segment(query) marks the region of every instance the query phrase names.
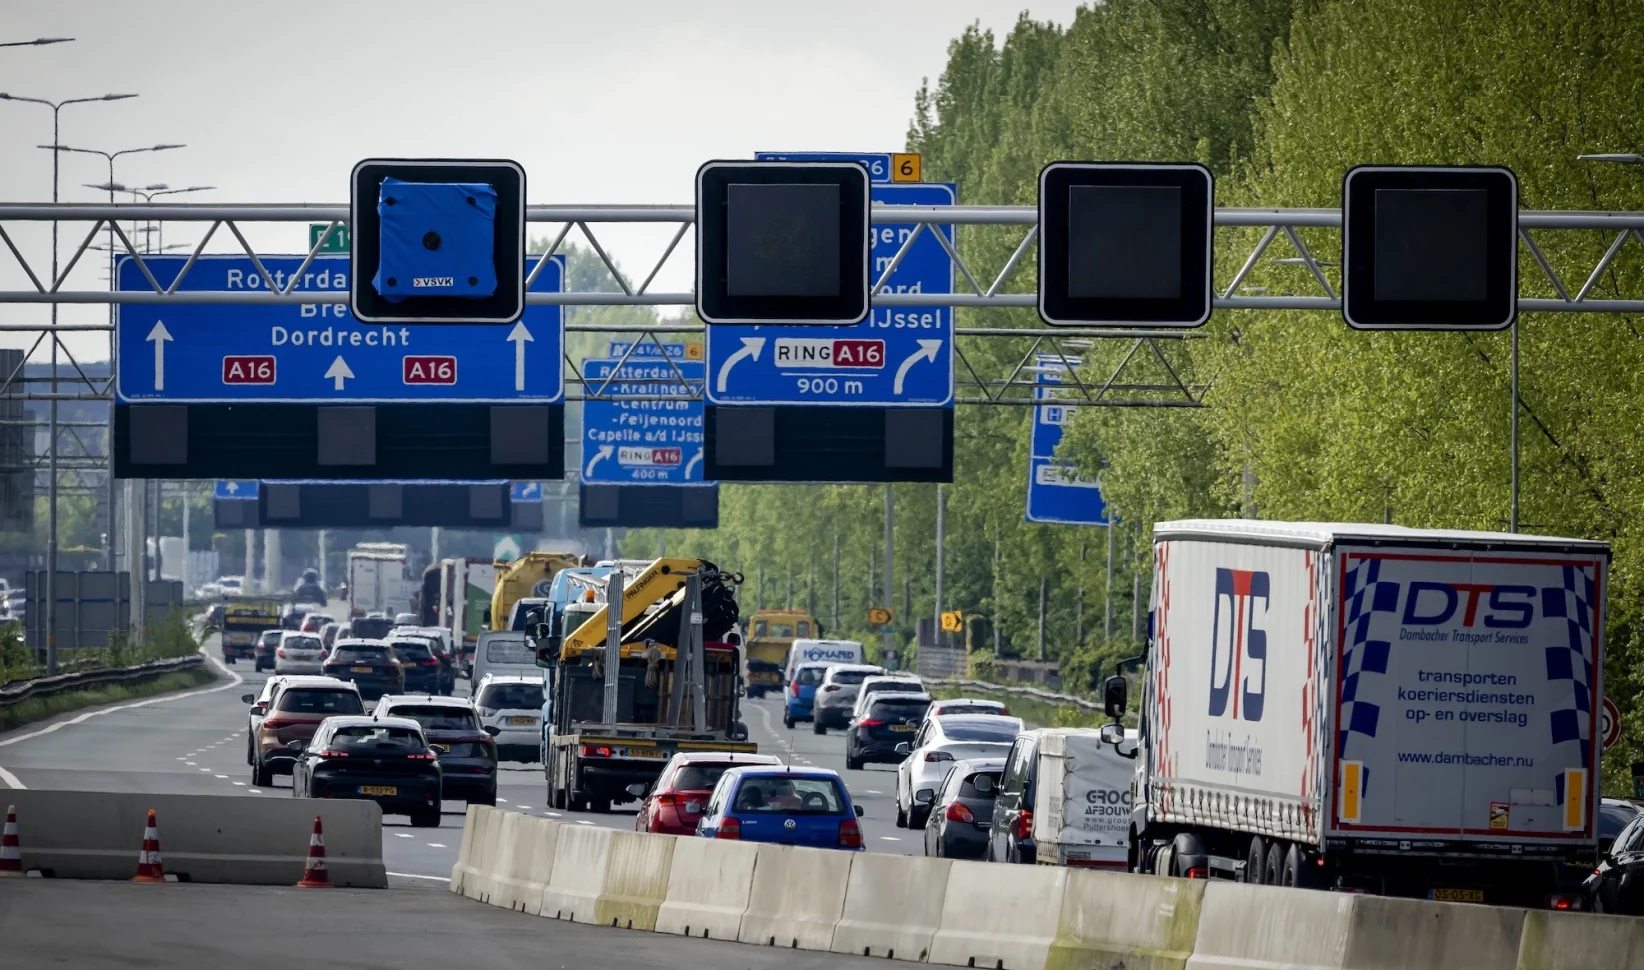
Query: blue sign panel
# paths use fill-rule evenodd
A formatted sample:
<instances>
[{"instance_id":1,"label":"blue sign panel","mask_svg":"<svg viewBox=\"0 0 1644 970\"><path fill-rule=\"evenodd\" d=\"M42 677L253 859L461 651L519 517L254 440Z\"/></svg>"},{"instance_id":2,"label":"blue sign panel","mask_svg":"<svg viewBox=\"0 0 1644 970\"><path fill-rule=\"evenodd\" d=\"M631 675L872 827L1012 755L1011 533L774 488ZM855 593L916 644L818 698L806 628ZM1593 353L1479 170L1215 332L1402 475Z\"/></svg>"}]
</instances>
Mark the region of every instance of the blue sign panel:
<instances>
[{"instance_id":1,"label":"blue sign panel","mask_svg":"<svg viewBox=\"0 0 1644 970\"><path fill-rule=\"evenodd\" d=\"M257 500L259 496L258 480L220 480L215 482L214 499L219 500Z\"/></svg>"},{"instance_id":2,"label":"blue sign panel","mask_svg":"<svg viewBox=\"0 0 1644 970\"><path fill-rule=\"evenodd\" d=\"M702 361L665 359L657 355L642 360L635 356L620 365L617 359L587 359L583 361L584 387L581 483L586 484L675 485L703 483L704 402L700 401L617 401L596 399L593 395L686 395L700 389L705 369Z\"/></svg>"},{"instance_id":3,"label":"blue sign panel","mask_svg":"<svg viewBox=\"0 0 1644 970\"><path fill-rule=\"evenodd\" d=\"M366 325L354 318L348 309L348 255L316 256L292 292L323 290L337 302L310 305L130 304L117 306L116 329L120 356L116 392L122 402L222 403L239 402L335 403L340 402L510 402L555 403L563 400L563 312L558 306L532 306L517 323L492 325L452 324ZM202 255L179 286L179 292L198 290L264 292L267 288L251 259L245 256ZM143 260L162 287L169 286L187 260L181 256L152 256ZM127 255L117 265L120 291L152 291L138 263ZM303 256L268 256L259 259L281 288L302 265ZM563 259L556 256L531 285L532 292L558 292L562 288Z\"/></svg>"},{"instance_id":4,"label":"blue sign panel","mask_svg":"<svg viewBox=\"0 0 1644 970\"><path fill-rule=\"evenodd\" d=\"M889 184L892 180L892 155L888 153L810 152L756 152L756 161L819 161L828 162L851 161L860 162L868 171L871 184Z\"/></svg>"},{"instance_id":5,"label":"blue sign panel","mask_svg":"<svg viewBox=\"0 0 1644 970\"><path fill-rule=\"evenodd\" d=\"M528 482L516 481L511 483L510 502L525 503L540 502L542 498L541 482L532 481Z\"/></svg>"},{"instance_id":6,"label":"blue sign panel","mask_svg":"<svg viewBox=\"0 0 1644 970\"><path fill-rule=\"evenodd\" d=\"M707 326L708 400L715 405L786 405L950 407L954 396L953 315L951 307L875 307L864 323L845 327L791 325ZM916 238L882 293L952 293L954 264L929 225ZM873 202L910 205L954 205L956 196L954 185L941 183L873 185L870 190ZM917 224L873 225L872 265L875 282L884 273ZM938 228L951 243L952 225Z\"/></svg>"},{"instance_id":7,"label":"blue sign panel","mask_svg":"<svg viewBox=\"0 0 1644 970\"><path fill-rule=\"evenodd\" d=\"M1031 453L1026 505L1026 521L1035 523L1105 526L1109 524L1098 483L1077 479L1071 466L1056 456L1064 425L1076 409L1062 404L1045 404L1032 407ZM1058 397L1054 385L1061 384L1061 373L1067 369L1061 357L1040 355L1038 359L1035 399L1054 400ZM1077 358L1068 358L1068 362L1078 366Z\"/></svg>"}]
</instances>

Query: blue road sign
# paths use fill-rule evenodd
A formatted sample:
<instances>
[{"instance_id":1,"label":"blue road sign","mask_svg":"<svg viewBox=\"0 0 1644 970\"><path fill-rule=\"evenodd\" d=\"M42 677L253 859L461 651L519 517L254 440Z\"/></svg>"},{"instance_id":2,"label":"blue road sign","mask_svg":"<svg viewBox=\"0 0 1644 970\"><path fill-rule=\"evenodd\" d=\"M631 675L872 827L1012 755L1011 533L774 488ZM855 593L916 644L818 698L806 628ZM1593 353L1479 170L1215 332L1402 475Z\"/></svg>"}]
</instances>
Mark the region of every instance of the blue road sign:
<instances>
[{"instance_id":1,"label":"blue road sign","mask_svg":"<svg viewBox=\"0 0 1644 970\"><path fill-rule=\"evenodd\" d=\"M1026 504L1026 521L1036 523L1105 526L1110 524L1098 483L1075 478L1073 467L1056 457L1056 450L1063 435L1063 426L1076 409L1062 404L1045 404L1032 407L1031 452ZM1061 383L1061 373L1067 368L1060 357L1039 355L1035 394L1036 399L1054 400L1058 397L1054 386ZM1078 366L1078 358L1068 358L1068 362Z\"/></svg>"},{"instance_id":2,"label":"blue road sign","mask_svg":"<svg viewBox=\"0 0 1644 970\"><path fill-rule=\"evenodd\" d=\"M541 502L542 498L541 482L532 481L516 481L511 483L510 501L517 503Z\"/></svg>"},{"instance_id":3,"label":"blue road sign","mask_svg":"<svg viewBox=\"0 0 1644 970\"><path fill-rule=\"evenodd\" d=\"M875 307L864 323L843 327L793 325L715 326L706 327L707 397L712 404L740 405L912 406L917 407L951 406L954 396L953 315L951 307ZM882 291L888 293L951 293L953 284L953 263L928 225L918 236ZM913 205L953 205L956 199L955 186L943 183L873 185L869 191L874 202ZM885 270L917 225L889 224L873 226L872 266L875 282ZM952 225L939 227L950 243L953 237Z\"/></svg>"},{"instance_id":4,"label":"blue road sign","mask_svg":"<svg viewBox=\"0 0 1644 970\"><path fill-rule=\"evenodd\" d=\"M634 359L669 358L677 360L700 358L700 346L696 347L697 357L692 357L690 347L686 342L663 342L660 347L650 339L637 342L627 341L609 341L608 356L613 359Z\"/></svg>"},{"instance_id":5,"label":"blue road sign","mask_svg":"<svg viewBox=\"0 0 1644 970\"><path fill-rule=\"evenodd\" d=\"M215 484L213 499L220 500L256 500L259 496L259 484L257 480L218 480Z\"/></svg>"},{"instance_id":6,"label":"blue road sign","mask_svg":"<svg viewBox=\"0 0 1644 970\"><path fill-rule=\"evenodd\" d=\"M312 305L128 304L117 307L116 328L120 356L116 392L122 402L228 403L233 402L335 403L412 401L557 403L563 399L563 312L559 306L531 306L518 323L491 325L436 324L366 325L354 318L348 309L348 255L316 256L295 290L319 289L334 294L338 302ZM244 256L202 255L178 290L266 290L252 259ZM138 263L127 255L118 263L117 284L122 291L152 291ZM180 256L152 256L143 260L162 287L171 285L187 258ZM266 256L259 259L281 287L301 267L303 256ZM563 259L556 256L531 285L534 292L559 292L563 283Z\"/></svg>"},{"instance_id":7,"label":"blue road sign","mask_svg":"<svg viewBox=\"0 0 1644 970\"><path fill-rule=\"evenodd\" d=\"M892 153L807 152L757 152L755 158L760 161L858 161L867 168L870 178L870 183L876 184L892 182Z\"/></svg>"},{"instance_id":8,"label":"blue road sign","mask_svg":"<svg viewBox=\"0 0 1644 970\"><path fill-rule=\"evenodd\" d=\"M705 369L702 361L668 360L657 356L642 360L631 358L619 367L617 359L587 359L582 362L585 385L580 479L583 484L677 485L703 483L704 403L700 401L615 401L594 399L591 395L682 395L700 388Z\"/></svg>"}]
</instances>

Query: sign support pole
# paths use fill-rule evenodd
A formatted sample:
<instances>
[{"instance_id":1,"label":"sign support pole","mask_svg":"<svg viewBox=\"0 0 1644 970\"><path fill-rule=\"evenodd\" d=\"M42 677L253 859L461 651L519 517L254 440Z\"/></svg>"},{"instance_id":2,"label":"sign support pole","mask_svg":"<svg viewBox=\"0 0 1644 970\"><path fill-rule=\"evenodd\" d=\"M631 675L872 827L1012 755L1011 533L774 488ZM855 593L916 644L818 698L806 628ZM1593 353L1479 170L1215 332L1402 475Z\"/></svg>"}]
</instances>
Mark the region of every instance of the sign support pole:
<instances>
[{"instance_id":1,"label":"sign support pole","mask_svg":"<svg viewBox=\"0 0 1644 970\"><path fill-rule=\"evenodd\" d=\"M935 558L933 630L932 645L939 645L943 642L942 631L943 593L944 580L945 498L944 485L937 483L936 490Z\"/></svg>"},{"instance_id":2,"label":"sign support pole","mask_svg":"<svg viewBox=\"0 0 1644 970\"><path fill-rule=\"evenodd\" d=\"M1511 373L1510 377L1512 404L1510 423L1510 463L1511 467L1509 531L1516 534L1519 530L1520 480L1519 457L1519 383L1520 369L1519 322L1516 316L1511 327Z\"/></svg>"},{"instance_id":3,"label":"sign support pole","mask_svg":"<svg viewBox=\"0 0 1644 970\"><path fill-rule=\"evenodd\" d=\"M894 497L893 488L890 483L885 483L884 488L885 513L884 518L884 542L883 597L884 605L887 610L893 610L895 597L894 574ZM894 625L886 629L883 634L883 650L885 665L891 669L898 669L895 660L895 640Z\"/></svg>"},{"instance_id":4,"label":"sign support pole","mask_svg":"<svg viewBox=\"0 0 1644 970\"><path fill-rule=\"evenodd\" d=\"M612 570L608 584L606 610L607 618L602 723L611 727L617 723L619 707L620 661L624 591L624 576L621 570Z\"/></svg>"}]
</instances>

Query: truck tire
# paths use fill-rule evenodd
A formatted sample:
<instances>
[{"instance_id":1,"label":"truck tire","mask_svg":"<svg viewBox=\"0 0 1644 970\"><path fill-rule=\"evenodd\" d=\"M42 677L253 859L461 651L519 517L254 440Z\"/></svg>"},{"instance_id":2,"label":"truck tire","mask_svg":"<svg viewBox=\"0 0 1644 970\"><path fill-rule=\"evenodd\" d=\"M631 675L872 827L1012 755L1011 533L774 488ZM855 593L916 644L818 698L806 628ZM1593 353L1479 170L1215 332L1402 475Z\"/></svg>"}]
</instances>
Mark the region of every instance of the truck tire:
<instances>
[{"instance_id":1,"label":"truck tire","mask_svg":"<svg viewBox=\"0 0 1644 970\"><path fill-rule=\"evenodd\" d=\"M1277 886L1282 885L1281 880L1285 862L1285 853L1286 847L1283 842L1275 841L1268 849L1262 876L1263 885Z\"/></svg>"},{"instance_id":2,"label":"truck tire","mask_svg":"<svg viewBox=\"0 0 1644 970\"><path fill-rule=\"evenodd\" d=\"M1303 873L1306 861L1299 846L1291 845L1285 854L1280 873L1278 885L1293 888L1307 888L1306 878Z\"/></svg>"},{"instance_id":3,"label":"truck tire","mask_svg":"<svg viewBox=\"0 0 1644 970\"><path fill-rule=\"evenodd\" d=\"M418 828L438 828L441 821L440 808L435 808L420 809L410 815L411 826Z\"/></svg>"},{"instance_id":4,"label":"truck tire","mask_svg":"<svg viewBox=\"0 0 1644 970\"><path fill-rule=\"evenodd\" d=\"M1170 849L1170 875L1187 878L1192 868L1206 866L1207 853L1200 839L1190 831L1176 834Z\"/></svg>"},{"instance_id":5,"label":"truck tire","mask_svg":"<svg viewBox=\"0 0 1644 970\"><path fill-rule=\"evenodd\" d=\"M607 814L611 812L611 800L608 798L589 798L587 801L588 811L597 814Z\"/></svg>"},{"instance_id":6,"label":"truck tire","mask_svg":"<svg viewBox=\"0 0 1644 970\"><path fill-rule=\"evenodd\" d=\"M1260 835L1252 838L1247 854L1245 864L1239 875L1238 881L1253 884L1262 884L1265 865L1267 847Z\"/></svg>"}]
</instances>

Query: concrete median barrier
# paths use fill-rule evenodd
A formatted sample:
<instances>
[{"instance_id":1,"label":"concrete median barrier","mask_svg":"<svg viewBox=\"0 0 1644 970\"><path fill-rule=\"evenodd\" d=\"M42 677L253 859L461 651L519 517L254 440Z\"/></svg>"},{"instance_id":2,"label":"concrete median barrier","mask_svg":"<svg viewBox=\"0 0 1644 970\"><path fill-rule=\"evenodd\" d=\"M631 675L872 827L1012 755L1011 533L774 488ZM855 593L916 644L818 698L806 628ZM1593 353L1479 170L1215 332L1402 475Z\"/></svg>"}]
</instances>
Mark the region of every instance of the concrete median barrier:
<instances>
[{"instance_id":1,"label":"concrete median barrier","mask_svg":"<svg viewBox=\"0 0 1644 970\"><path fill-rule=\"evenodd\" d=\"M590 825L565 825L560 828L552 871L541 898L540 916L591 924L596 922L597 902L603 890L608 857L614 830Z\"/></svg>"},{"instance_id":2,"label":"concrete median barrier","mask_svg":"<svg viewBox=\"0 0 1644 970\"><path fill-rule=\"evenodd\" d=\"M156 812L164 871L193 882L292 886L302 877L315 815L322 817L330 877L340 887L386 888L387 878L381 855L381 810L372 802L360 800L263 799L236 796L178 795L28 789L7 792L7 799L17 806L23 866L60 878L131 879L149 810Z\"/></svg>"},{"instance_id":3,"label":"concrete median barrier","mask_svg":"<svg viewBox=\"0 0 1644 970\"><path fill-rule=\"evenodd\" d=\"M1203 886L1197 932L1187 970L1340 970L1344 964L1356 895L1241 884L1219 880L1206 883L1194 881L1189 884Z\"/></svg>"},{"instance_id":4,"label":"concrete median barrier","mask_svg":"<svg viewBox=\"0 0 1644 970\"><path fill-rule=\"evenodd\" d=\"M1644 918L1532 911L1526 914L1516 970L1603 970L1644 967Z\"/></svg>"},{"instance_id":5,"label":"concrete median barrier","mask_svg":"<svg viewBox=\"0 0 1644 970\"><path fill-rule=\"evenodd\" d=\"M612 833L607 859L603 886L594 911L594 921L602 925L650 931L656 928L657 914L666 897L674 850L679 837L618 830Z\"/></svg>"},{"instance_id":6,"label":"concrete median barrier","mask_svg":"<svg viewBox=\"0 0 1644 970\"><path fill-rule=\"evenodd\" d=\"M558 823L517 813L505 813L502 822L502 833L498 840L499 856L489 864L494 894L489 903L540 916L542 893L550 879L554 853L557 848Z\"/></svg>"},{"instance_id":7,"label":"concrete median barrier","mask_svg":"<svg viewBox=\"0 0 1644 970\"><path fill-rule=\"evenodd\" d=\"M675 843L664 901L658 911L655 928L658 932L725 940L736 940L749 902L759 845L703 838L682 837Z\"/></svg>"},{"instance_id":8,"label":"concrete median barrier","mask_svg":"<svg viewBox=\"0 0 1644 970\"><path fill-rule=\"evenodd\" d=\"M1093 966L1123 966L1129 970L1183 970L1193 950L1205 888L1205 882L1146 875L1071 869L1067 873L1056 937L1047 955L1046 966L1052 970L1081 970Z\"/></svg>"},{"instance_id":9,"label":"concrete median barrier","mask_svg":"<svg viewBox=\"0 0 1644 970\"><path fill-rule=\"evenodd\" d=\"M928 962L1009 970L1042 970L1058 933L1068 869L1058 867L992 864L956 860L950 867L940 926L933 936Z\"/></svg>"},{"instance_id":10,"label":"concrete median barrier","mask_svg":"<svg viewBox=\"0 0 1644 970\"><path fill-rule=\"evenodd\" d=\"M747 911L743 917L738 937L740 942L827 951L831 945L836 924L841 916L851 865L856 854L831 850L767 844L758 847Z\"/></svg>"},{"instance_id":11,"label":"concrete median barrier","mask_svg":"<svg viewBox=\"0 0 1644 970\"><path fill-rule=\"evenodd\" d=\"M1525 913L1522 909L1360 895L1354 902L1343 965L1346 970L1409 970L1413 968L1442 968L1446 970L1497 970L1517 965Z\"/></svg>"},{"instance_id":12,"label":"concrete median barrier","mask_svg":"<svg viewBox=\"0 0 1644 970\"><path fill-rule=\"evenodd\" d=\"M860 853L852 859L842 912L835 929L831 948L835 953L879 956L911 961L925 961L939 924L952 860Z\"/></svg>"},{"instance_id":13,"label":"concrete median barrier","mask_svg":"<svg viewBox=\"0 0 1644 970\"><path fill-rule=\"evenodd\" d=\"M476 834L481 832L489 820L489 814L496 810L489 807L471 804L467 807L457 862L453 866L450 886L451 892L477 899L477 893L471 892L476 875L480 849L484 842L476 843Z\"/></svg>"},{"instance_id":14,"label":"concrete median barrier","mask_svg":"<svg viewBox=\"0 0 1644 970\"><path fill-rule=\"evenodd\" d=\"M501 852L500 845L504 818L507 813L487 806L488 811L482 818L482 823L474 836L475 864L467 880L469 888L465 894L483 903L490 903L497 892L496 879Z\"/></svg>"}]
</instances>

